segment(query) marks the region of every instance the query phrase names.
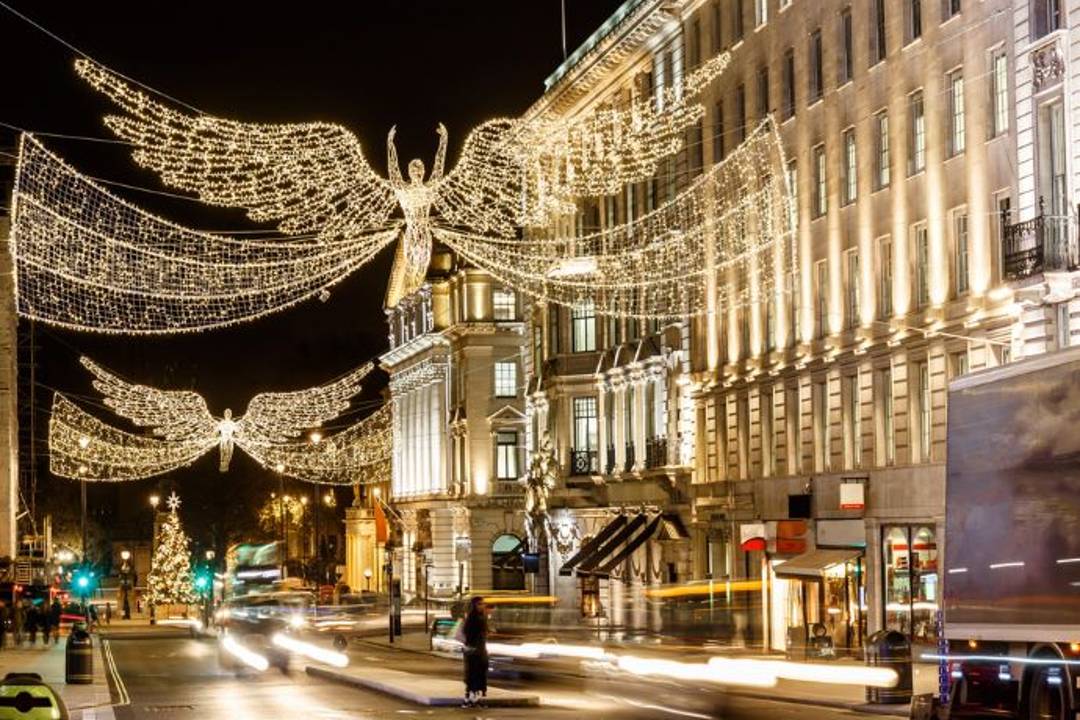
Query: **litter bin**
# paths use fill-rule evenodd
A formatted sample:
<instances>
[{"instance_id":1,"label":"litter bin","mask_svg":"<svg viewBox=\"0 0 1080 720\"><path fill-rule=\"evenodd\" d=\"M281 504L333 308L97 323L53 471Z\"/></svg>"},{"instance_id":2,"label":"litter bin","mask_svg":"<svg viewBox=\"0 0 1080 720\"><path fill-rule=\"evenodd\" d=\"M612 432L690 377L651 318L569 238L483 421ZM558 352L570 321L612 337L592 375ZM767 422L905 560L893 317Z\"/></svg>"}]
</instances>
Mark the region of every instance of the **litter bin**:
<instances>
[{"instance_id":1,"label":"litter bin","mask_svg":"<svg viewBox=\"0 0 1080 720\"><path fill-rule=\"evenodd\" d=\"M885 688L867 686L866 697L868 703L885 704L910 703L912 696L912 671L910 642L903 634L890 630L881 630L871 635L868 639L865 654L867 666L893 669L897 676L897 683L892 687Z\"/></svg>"},{"instance_id":2,"label":"litter bin","mask_svg":"<svg viewBox=\"0 0 1080 720\"><path fill-rule=\"evenodd\" d=\"M89 684L93 682L93 641L85 623L74 623L66 643L65 656L65 683L70 684Z\"/></svg>"}]
</instances>

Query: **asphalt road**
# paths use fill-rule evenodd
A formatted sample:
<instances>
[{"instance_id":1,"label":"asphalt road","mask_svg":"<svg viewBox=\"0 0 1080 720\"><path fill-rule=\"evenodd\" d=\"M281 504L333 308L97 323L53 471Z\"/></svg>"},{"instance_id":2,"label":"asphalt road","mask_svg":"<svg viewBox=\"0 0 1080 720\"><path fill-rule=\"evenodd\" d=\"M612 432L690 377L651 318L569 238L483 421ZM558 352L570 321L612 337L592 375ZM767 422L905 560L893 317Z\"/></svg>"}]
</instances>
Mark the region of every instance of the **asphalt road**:
<instances>
[{"instance_id":1,"label":"asphalt road","mask_svg":"<svg viewBox=\"0 0 1080 720\"><path fill-rule=\"evenodd\" d=\"M716 693L650 683L630 683L601 677L584 683L553 677L499 680L496 684L540 694L544 708L466 710L455 708L426 708L378 694L308 677L296 662L288 675L274 668L260 674L238 674L220 668L215 641L185 637L144 635L130 638L115 637L109 641L121 680L131 703L114 708L118 720L146 719L163 720L252 720L264 718L407 718L411 716L445 718L567 718L593 717L643 720L647 718L739 720L754 718L785 720L830 720L857 717L852 712L794 704L726 697ZM350 650L353 665L374 664L416 672L455 672L456 664L419 655L361 645Z\"/></svg>"}]
</instances>

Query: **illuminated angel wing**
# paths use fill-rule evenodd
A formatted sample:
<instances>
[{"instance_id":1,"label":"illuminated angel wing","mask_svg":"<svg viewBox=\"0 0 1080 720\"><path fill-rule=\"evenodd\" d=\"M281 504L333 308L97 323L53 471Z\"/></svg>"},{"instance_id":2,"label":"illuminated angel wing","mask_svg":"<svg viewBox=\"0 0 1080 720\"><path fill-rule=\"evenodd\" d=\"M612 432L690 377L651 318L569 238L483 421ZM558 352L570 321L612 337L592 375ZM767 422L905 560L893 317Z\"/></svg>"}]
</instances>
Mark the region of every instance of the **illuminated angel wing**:
<instances>
[{"instance_id":1,"label":"illuminated angel wing","mask_svg":"<svg viewBox=\"0 0 1080 720\"><path fill-rule=\"evenodd\" d=\"M133 157L139 164L159 173L166 184L197 194L201 200L214 205L245 208L254 221L278 221L279 230L288 234L313 233L324 239L348 237L382 228L397 202L390 184L369 167L356 136L341 126L326 123L276 124L243 123L202 114L185 114L160 103L102 67L88 60L78 59L75 68L85 80L116 103L127 115L106 117L106 124L120 137L134 145Z\"/></svg>"},{"instance_id":2,"label":"illuminated angel wing","mask_svg":"<svg viewBox=\"0 0 1080 720\"><path fill-rule=\"evenodd\" d=\"M94 376L93 386L105 396L105 403L118 414L130 420L137 426L149 428L154 435L170 440L185 442L213 442L217 436L218 421L211 415L202 396L192 391L166 390L130 383L109 372L85 356L79 360Z\"/></svg>"},{"instance_id":3,"label":"illuminated angel wing","mask_svg":"<svg viewBox=\"0 0 1080 720\"><path fill-rule=\"evenodd\" d=\"M508 237L514 235L520 222L521 186L523 175L522 150L519 144L520 130L517 120L497 119L482 123L467 136L460 157L451 171L439 182L435 205L445 223L470 229L479 233L490 233Z\"/></svg>"},{"instance_id":4,"label":"illuminated angel wing","mask_svg":"<svg viewBox=\"0 0 1080 720\"><path fill-rule=\"evenodd\" d=\"M374 367L369 363L328 384L295 392L261 393L252 398L243 417L237 421L236 441L244 447L286 442L299 436L305 431L337 417L349 407L350 399L361 390L361 383Z\"/></svg>"}]
</instances>

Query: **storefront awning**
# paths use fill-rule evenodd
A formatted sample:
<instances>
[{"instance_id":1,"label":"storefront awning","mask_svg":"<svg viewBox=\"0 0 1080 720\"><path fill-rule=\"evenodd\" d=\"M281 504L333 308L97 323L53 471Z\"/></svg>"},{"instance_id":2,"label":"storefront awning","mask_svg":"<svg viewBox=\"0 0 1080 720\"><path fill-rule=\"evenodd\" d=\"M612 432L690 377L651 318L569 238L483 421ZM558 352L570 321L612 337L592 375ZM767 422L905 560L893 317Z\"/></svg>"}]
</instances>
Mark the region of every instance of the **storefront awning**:
<instances>
[{"instance_id":1,"label":"storefront awning","mask_svg":"<svg viewBox=\"0 0 1080 720\"><path fill-rule=\"evenodd\" d=\"M623 528L595 551L592 555L581 562L577 569L578 574L592 572L600 563L605 562L618 547L629 540L645 523L648 518L643 514L638 514L629 519Z\"/></svg>"},{"instance_id":2,"label":"storefront awning","mask_svg":"<svg viewBox=\"0 0 1080 720\"><path fill-rule=\"evenodd\" d=\"M626 542L623 548L592 574L605 578L609 577L611 570L616 567L656 533L663 518L659 515L649 523L645 529ZM644 519L644 514L640 518Z\"/></svg>"},{"instance_id":3,"label":"storefront awning","mask_svg":"<svg viewBox=\"0 0 1080 720\"><path fill-rule=\"evenodd\" d=\"M624 515L618 515L610 521L590 540L583 544L579 550L563 564L559 571L560 576L570 576L576 567L595 553L599 547L626 525L628 518Z\"/></svg>"},{"instance_id":4,"label":"storefront awning","mask_svg":"<svg viewBox=\"0 0 1080 720\"><path fill-rule=\"evenodd\" d=\"M821 549L800 555L775 566L774 571L777 577L785 577L795 579L820 579L829 568L845 563L862 555L861 550L851 549Z\"/></svg>"}]
</instances>

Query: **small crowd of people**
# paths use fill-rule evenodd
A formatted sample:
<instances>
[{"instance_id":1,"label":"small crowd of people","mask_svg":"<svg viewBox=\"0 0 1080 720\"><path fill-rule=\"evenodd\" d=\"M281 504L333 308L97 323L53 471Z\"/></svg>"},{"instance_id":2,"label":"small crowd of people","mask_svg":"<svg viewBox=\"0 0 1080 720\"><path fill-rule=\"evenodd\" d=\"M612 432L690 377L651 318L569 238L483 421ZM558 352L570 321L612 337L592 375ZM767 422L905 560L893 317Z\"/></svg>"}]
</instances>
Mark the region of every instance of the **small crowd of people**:
<instances>
[{"instance_id":1,"label":"small crowd of people","mask_svg":"<svg viewBox=\"0 0 1080 720\"><path fill-rule=\"evenodd\" d=\"M45 600L35 600L25 597L12 601L0 599L0 650L6 647L9 633L14 647L21 647L27 643L32 647L36 645L39 632L44 646L48 646L49 642L59 643L61 624L64 609L59 599L54 597L50 604ZM99 623L99 614L95 605L91 604L84 608L80 608L78 614L85 616L91 630ZM104 612L106 624L111 624L112 609L111 603L107 603Z\"/></svg>"}]
</instances>

